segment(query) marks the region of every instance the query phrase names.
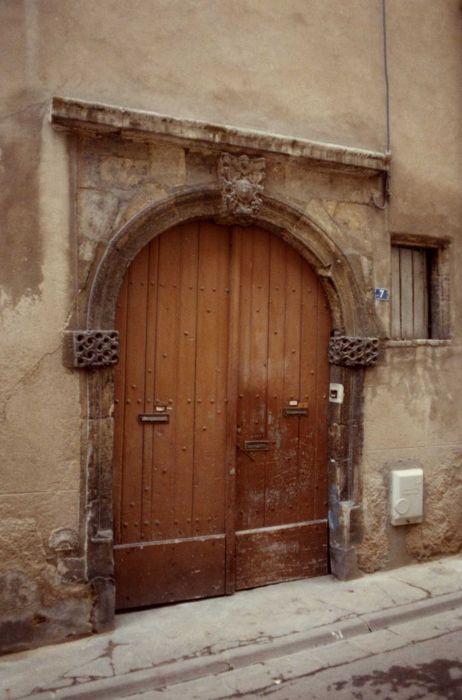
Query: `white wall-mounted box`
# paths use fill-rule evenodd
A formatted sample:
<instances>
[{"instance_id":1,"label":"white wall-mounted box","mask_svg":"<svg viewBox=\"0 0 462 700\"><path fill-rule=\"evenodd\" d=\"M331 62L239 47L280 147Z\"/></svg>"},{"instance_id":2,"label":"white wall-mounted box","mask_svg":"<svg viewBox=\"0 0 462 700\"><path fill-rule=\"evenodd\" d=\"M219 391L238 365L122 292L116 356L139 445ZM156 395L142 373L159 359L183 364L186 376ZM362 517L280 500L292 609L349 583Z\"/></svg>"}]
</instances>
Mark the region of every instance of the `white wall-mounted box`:
<instances>
[{"instance_id":1,"label":"white wall-mounted box","mask_svg":"<svg viewBox=\"0 0 462 700\"><path fill-rule=\"evenodd\" d=\"M329 388L329 401L332 403L343 403L344 397L344 385L337 383L330 383Z\"/></svg>"},{"instance_id":2,"label":"white wall-mounted box","mask_svg":"<svg viewBox=\"0 0 462 700\"><path fill-rule=\"evenodd\" d=\"M420 467L410 469L392 470L391 475L390 494L391 524L395 526L422 522L423 516L423 471Z\"/></svg>"}]
</instances>

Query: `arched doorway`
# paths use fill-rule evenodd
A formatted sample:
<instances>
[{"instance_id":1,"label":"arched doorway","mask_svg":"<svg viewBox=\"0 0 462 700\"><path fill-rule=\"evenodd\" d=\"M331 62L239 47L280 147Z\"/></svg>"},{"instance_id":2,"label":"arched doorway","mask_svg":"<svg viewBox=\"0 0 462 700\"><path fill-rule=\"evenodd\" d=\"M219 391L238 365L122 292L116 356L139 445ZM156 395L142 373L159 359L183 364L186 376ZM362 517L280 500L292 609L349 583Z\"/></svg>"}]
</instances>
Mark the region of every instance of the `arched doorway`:
<instances>
[{"instance_id":1,"label":"arched doorway","mask_svg":"<svg viewBox=\"0 0 462 700\"><path fill-rule=\"evenodd\" d=\"M329 403L328 465L329 523L329 560L331 572L338 578L345 579L358 575L356 548L362 536L361 492L358 472L362 445L362 412L364 368L374 363L367 352L371 341L377 342L378 324L376 317L364 301L367 297L365 282L358 267L354 267L326 230L324 221L306 215L282 200L262 195L262 207L253 223L285 241L302 256L316 273L329 301L333 336L348 336L364 345L364 354L353 362L350 357L330 363L330 382L344 387L343 402ZM83 479L82 501L85 517L81 517L86 556L86 575L94 593L95 603L93 623L95 630L103 630L112 624L114 615L113 460L113 436L114 368L109 367L88 372L82 380L83 401L87 411L82 433ZM99 329L114 329L116 304L126 271L139 252L156 237L183 223L201 220L216 220L221 217L221 192L215 188L192 188L188 187L143 209L112 235L95 260L90 284L85 289L83 329L91 334ZM71 341L81 331L72 331L70 337Z\"/></svg>"},{"instance_id":2,"label":"arched doorway","mask_svg":"<svg viewBox=\"0 0 462 700\"><path fill-rule=\"evenodd\" d=\"M120 291L116 320L121 339L121 361L115 372L114 506L117 607L123 608L230 593L242 588L326 573L328 560L327 489L327 440L328 342L331 323L327 299L316 274L305 259L279 237L257 227L222 226L208 221L191 221L158 235L137 254L127 271Z\"/></svg>"}]
</instances>

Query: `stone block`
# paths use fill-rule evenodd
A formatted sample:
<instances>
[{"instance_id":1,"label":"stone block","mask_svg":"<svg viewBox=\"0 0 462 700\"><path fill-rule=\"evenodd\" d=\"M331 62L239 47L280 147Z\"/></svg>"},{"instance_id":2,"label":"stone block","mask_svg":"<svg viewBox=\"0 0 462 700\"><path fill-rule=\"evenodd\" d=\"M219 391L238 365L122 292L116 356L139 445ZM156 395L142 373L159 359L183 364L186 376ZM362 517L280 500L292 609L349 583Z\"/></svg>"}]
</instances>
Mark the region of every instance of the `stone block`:
<instances>
[{"instance_id":1,"label":"stone block","mask_svg":"<svg viewBox=\"0 0 462 700\"><path fill-rule=\"evenodd\" d=\"M351 580L362 575L358 566L356 549L353 547L344 547L332 545L330 547L330 565L332 574L339 580Z\"/></svg>"},{"instance_id":2,"label":"stone block","mask_svg":"<svg viewBox=\"0 0 462 700\"><path fill-rule=\"evenodd\" d=\"M108 240L113 231L114 222L119 208L121 204L120 199L114 192L110 191L87 189L80 189L77 194L77 205L76 210L79 235L81 241L92 241Z\"/></svg>"},{"instance_id":3,"label":"stone block","mask_svg":"<svg viewBox=\"0 0 462 700\"><path fill-rule=\"evenodd\" d=\"M462 550L462 509L460 505L462 501L462 447L447 450L437 449L431 450L431 457L427 454L427 462L424 475L424 521L418 525L406 527L405 535L407 549L410 555L420 561L429 559L442 554L454 554Z\"/></svg>"},{"instance_id":4,"label":"stone block","mask_svg":"<svg viewBox=\"0 0 462 700\"><path fill-rule=\"evenodd\" d=\"M101 160L100 169L101 182L103 186L119 189L130 189L146 180L149 172L149 164L147 160L136 160L126 157L107 156Z\"/></svg>"},{"instance_id":5,"label":"stone block","mask_svg":"<svg viewBox=\"0 0 462 700\"><path fill-rule=\"evenodd\" d=\"M92 589L96 602L92 614L92 623L94 631L101 632L112 629L114 625L115 593L115 588L114 581L109 578L94 578L91 583Z\"/></svg>"},{"instance_id":6,"label":"stone block","mask_svg":"<svg viewBox=\"0 0 462 700\"><path fill-rule=\"evenodd\" d=\"M22 613L29 608L33 608L37 606L39 597L37 581L19 570L12 570L0 571L0 618L6 615L12 615L16 613Z\"/></svg>"},{"instance_id":7,"label":"stone block","mask_svg":"<svg viewBox=\"0 0 462 700\"><path fill-rule=\"evenodd\" d=\"M183 147L171 144L163 143L157 143L150 146L150 156L149 179L159 185L163 188L178 187L184 184L186 180L186 170L185 151Z\"/></svg>"}]
</instances>

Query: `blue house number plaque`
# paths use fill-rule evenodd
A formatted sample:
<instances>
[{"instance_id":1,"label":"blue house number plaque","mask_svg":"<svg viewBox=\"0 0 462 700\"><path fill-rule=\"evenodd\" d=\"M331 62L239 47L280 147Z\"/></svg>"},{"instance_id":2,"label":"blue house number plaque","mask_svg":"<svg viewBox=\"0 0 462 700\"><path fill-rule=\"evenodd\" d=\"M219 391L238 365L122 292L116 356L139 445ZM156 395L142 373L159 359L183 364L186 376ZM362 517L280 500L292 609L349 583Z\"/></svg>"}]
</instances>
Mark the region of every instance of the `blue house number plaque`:
<instances>
[{"instance_id":1,"label":"blue house number plaque","mask_svg":"<svg viewBox=\"0 0 462 700\"><path fill-rule=\"evenodd\" d=\"M389 289L387 288L375 288L375 299L377 300L384 301L388 301L390 297L389 296Z\"/></svg>"}]
</instances>

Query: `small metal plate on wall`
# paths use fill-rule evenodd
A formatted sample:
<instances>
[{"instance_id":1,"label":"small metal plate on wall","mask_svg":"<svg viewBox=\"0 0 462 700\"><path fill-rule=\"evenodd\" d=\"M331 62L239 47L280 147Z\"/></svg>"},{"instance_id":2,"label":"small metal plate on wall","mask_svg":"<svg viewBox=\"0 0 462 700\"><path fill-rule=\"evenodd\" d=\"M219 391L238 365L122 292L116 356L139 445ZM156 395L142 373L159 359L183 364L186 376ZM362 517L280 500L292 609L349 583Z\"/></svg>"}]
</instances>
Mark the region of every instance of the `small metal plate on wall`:
<instances>
[{"instance_id":1,"label":"small metal plate on wall","mask_svg":"<svg viewBox=\"0 0 462 700\"><path fill-rule=\"evenodd\" d=\"M390 297L389 290L388 288L375 288L375 293L374 295L376 300L383 301L389 301Z\"/></svg>"},{"instance_id":2,"label":"small metal plate on wall","mask_svg":"<svg viewBox=\"0 0 462 700\"><path fill-rule=\"evenodd\" d=\"M288 406L284 408L283 409L283 416L287 417L292 416L307 416L308 414L308 410L309 409L298 406Z\"/></svg>"},{"instance_id":3,"label":"small metal plate on wall","mask_svg":"<svg viewBox=\"0 0 462 700\"><path fill-rule=\"evenodd\" d=\"M166 413L157 413L155 414L139 414L138 418L141 423L169 423L170 414Z\"/></svg>"}]
</instances>

